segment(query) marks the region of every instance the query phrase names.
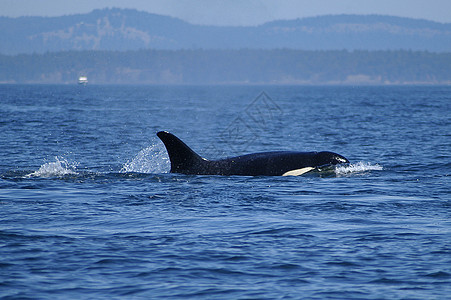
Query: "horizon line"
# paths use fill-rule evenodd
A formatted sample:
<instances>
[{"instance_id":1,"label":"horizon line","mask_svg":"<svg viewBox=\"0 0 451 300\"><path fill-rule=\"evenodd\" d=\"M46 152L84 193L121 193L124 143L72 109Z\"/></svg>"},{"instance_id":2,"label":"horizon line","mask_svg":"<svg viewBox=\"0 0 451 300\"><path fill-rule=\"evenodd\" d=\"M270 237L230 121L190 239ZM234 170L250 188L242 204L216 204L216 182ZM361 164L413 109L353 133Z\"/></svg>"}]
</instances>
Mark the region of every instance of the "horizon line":
<instances>
[{"instance_id":1,"label":"horizon line","mask_svg":"<svg viewBox=\"0 0 451 300\"><path fill-rule=\"evenodd\" d=\"M27 18L58 18L82 15L88 15L93 13L96 11L117 10L124 11L136 11L136 12L176 19L192 25L203 26L226 27L255 27L278 21L291 21L302 20L326 17L348 16L371 17L384 17L406 19L410 20L423 21L446 25L447 24L451 24L451 22L443 22L431 19L410 17L396 15L373 13L364 14L342 13L332 14L314 15L295 18L285 18L287 19L276 18L252 25L222 25L203 23L197 23L189 21L180 17L172 16L168 14L163 14L151 12L134 8L108 7L104 7L102 8L96 8L87 12L83 12L53 15L29 15L9 16L0 14L0 18L8 18L12 19Z\"/></svg>"}]
</instances>

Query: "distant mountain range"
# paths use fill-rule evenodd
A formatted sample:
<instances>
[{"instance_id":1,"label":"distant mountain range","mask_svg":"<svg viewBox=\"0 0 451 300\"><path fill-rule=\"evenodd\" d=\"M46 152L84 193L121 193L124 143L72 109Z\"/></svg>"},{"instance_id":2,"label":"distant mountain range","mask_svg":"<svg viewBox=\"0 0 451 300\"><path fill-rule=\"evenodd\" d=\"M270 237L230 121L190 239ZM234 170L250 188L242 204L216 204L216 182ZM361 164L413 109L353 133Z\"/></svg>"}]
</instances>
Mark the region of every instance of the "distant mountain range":
<instances>
[{"instance_id":1,"label":"distant mountain range","mask_svg":"<svg viewBox=\"0 0 451 300\"><path fill-rule=\"evenodd\" d=\"M374 15L347 15L325 16L300 19L275 21L256 26L243 27L194 25L178 19L134 10L113 8L94 11L90 13L57 17L22 17L16 18L0 17L0 53L10 55L22 53L40 53L73 50L101 50L120 51L144 49L164 49L168 50L191 49L280 49L284 48L308 50L405 50L439 52L451 52L451 25L416 19Z\"/></svg>"}]
</instances>

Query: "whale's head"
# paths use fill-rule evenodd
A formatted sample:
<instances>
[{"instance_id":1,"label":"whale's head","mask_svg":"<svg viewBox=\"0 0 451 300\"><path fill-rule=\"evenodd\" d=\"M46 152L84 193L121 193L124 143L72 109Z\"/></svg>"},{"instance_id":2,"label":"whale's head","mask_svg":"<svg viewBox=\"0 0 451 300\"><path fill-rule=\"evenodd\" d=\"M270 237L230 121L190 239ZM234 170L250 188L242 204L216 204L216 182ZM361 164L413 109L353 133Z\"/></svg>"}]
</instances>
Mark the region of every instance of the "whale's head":
<instances>
[{"instance_id":1,"label":"whale's head","mask_svg":"<svg viewBox=\"0 0 451 300\"><path fill-rule=\"evenodd\" d=\"M324 151L322 152L318 152L315 157L315 162L316 166L335 165L340 164L349 163L349 160L343 156L336 153Z\"/></svg>"}]
</instances>

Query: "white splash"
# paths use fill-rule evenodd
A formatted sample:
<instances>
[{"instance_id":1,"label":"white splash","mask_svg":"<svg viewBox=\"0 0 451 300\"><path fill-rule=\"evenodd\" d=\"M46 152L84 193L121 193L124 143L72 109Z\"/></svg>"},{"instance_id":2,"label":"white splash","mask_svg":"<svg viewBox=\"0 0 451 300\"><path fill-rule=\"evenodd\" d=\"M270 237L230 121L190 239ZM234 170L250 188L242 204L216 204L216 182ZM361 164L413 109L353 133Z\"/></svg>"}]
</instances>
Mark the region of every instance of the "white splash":
<instances>
[{"instance_id":1,"label":"white splash","mask_svg":"<svg viewBox=\"0 0 451 300\"><path fill-rule=\"evenodd\" d=\"M358 162L358 163L341 166L336 166L335 169L335 173L338 175L344 175L354 173L358 173L370 171L378 171L383 170L383 167L377 164L373 164L366 162Z\"/></svg>"},{"instance_id":2,"label":"white splash","mask_svg":"<svg viewBox=\"0 0 451 300\"><path fill-rule=\"evenodd\" d=\"M122 173L127 173L131 172L138 173L148 173L152 174L161 173L168 173L170 168L170 162L166 150L162 144L158 143L148 147L141 150L133 159L126 162L120 171Z\"/></svg>"},{"instance_id":3,"label":"white splash","mask_svg":"<svg viewBox=\"0 0 451 300\"><path fill-rule=\"evenodd\" d=\"M36 171L27 175L26 177L50 177L79 174L75 170L77 164L71 164L65 159L59 158L57 155L54 162L49 162L45 163Z\"/></svg>"}]
</instances>

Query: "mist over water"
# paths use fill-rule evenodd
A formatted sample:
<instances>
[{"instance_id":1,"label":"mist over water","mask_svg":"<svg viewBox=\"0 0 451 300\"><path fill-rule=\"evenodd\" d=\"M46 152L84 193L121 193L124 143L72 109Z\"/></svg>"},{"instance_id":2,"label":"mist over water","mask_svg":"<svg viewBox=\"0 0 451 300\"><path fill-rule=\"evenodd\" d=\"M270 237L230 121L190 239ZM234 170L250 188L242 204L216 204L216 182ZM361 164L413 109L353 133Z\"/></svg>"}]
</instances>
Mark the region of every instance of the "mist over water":
<instances>
[{"instance_id":1,"label":"mist over water","mask_svg":"<svg viewBox=\"0 0 451 300\"><path fill-rule=\"evenodd\" d=\"M0 163L0 298L111 298L232 299L247 298L270 299L282 298L333 299L446 299L451 292L451 237L450 172L451 89L447 87L307 87L285 86L5 86L0 86L0 152L3 158ZM298 177L196 176L169 173L170 163L164 146L154 134L162 129L174 133L201 156L212 159L257 152L284 150L303 151L333 151L350 159L349 164L314 170Z\"/></svg>"}]
</instances>

